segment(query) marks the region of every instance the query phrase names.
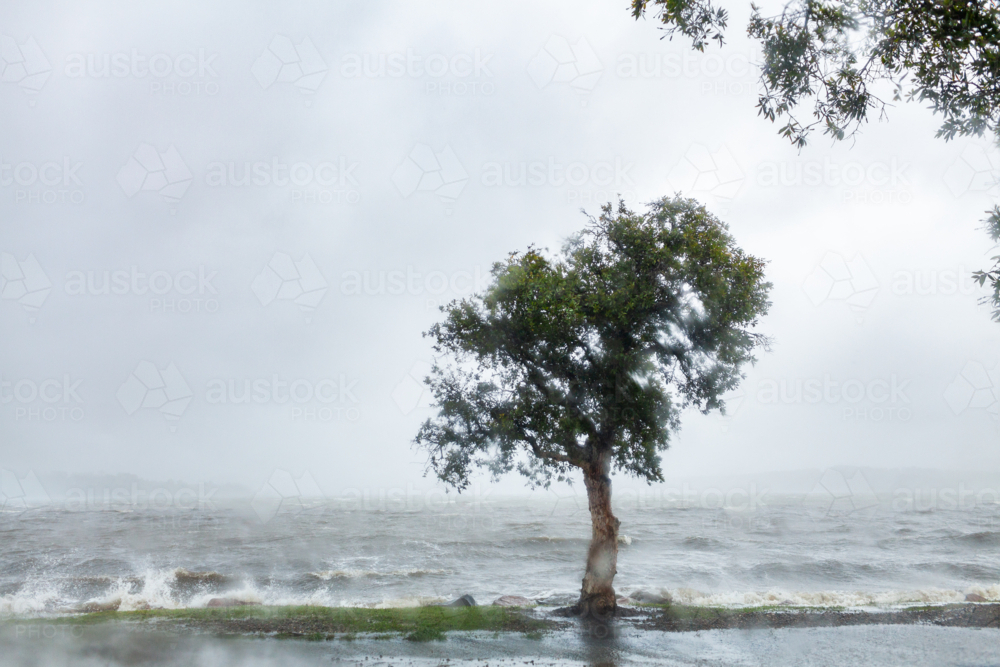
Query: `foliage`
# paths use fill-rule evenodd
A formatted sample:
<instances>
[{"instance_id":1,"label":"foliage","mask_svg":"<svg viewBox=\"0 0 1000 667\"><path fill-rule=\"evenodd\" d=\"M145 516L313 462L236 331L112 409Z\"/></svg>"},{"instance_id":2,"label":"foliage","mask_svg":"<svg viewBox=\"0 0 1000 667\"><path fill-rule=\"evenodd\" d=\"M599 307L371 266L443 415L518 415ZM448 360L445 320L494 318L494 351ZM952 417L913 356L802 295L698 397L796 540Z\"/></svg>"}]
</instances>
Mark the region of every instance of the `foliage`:
<instances>
[{"instance_id":1,"label":"foliage","mask_svg":"<svg viewBox=\"0 0 1000 667\"><path fill-rule=\"evenodd\" d=\"M491 285L482 293L441 308L446 318L425 333L435 340L435 351L450 363L436 363L428 380L440 413L422 425L415 443L429 454L428 470L461 491L475 468L486 467L495 477L516 469L533 485L547 486L553 479L565 480L573 467L585 467L608 455L616 468L648 481L662 480L659 453L667 448L682 409L691 406L704 412L724 408L719 395L738 386L741 365L753 361L752 351L767 340L752 330L769 306L762 261L738 249L726 226L693 200L678 197L656 200L644 214L610 204L553 259L532 247L493 265Z\"/></svg>"},{"instance_id":2,"label":"foliage","mask_svg":"<svg viewBox=\"0 0 1000 667\"><path fill-rule=\"evenodd\" d=\"M982 286L986 281L990 282L993 292L991 296L982 298L984 303L989 303L993 309L993 321L1000 322L1000 254L991 258L995 265L990 270L973 272L973 278ZM1000 206L996 206L990 211L986 211L987 217L985 221L985 227L995 245L1000 243Z\"/></svg>"},{"instance_id":3,"label":"foliage","mask_svg":"<svg viewBox=\"0 0 1000 667\"><path fill-rule=\"evenodd\" d=\"M806 145L808 135L818 127L837 141L853 135L873 114L884 117L889 103L872 91L881 84L891 84L892 100L927 102L943 121L936 135L949 141L957 136L982 135L988 131L1000 138L1000 3L996 0L791 0L777 16L764 16L754 3L747 33L762 44L762 56L758 113L773 122L783 122L778 132L800 148ZM692 40L693 47L701 52L709 40L723 44L727 13L709 0L632 0L632 14L637 19L652 9L671 39L676 33ZM989 281L994 294L986 299L993 307L994 320L1000 322L1000 258L994 257L994 268L972 274L981 286ZM985 223L995 243L1000 241L1000 208L994 208ZM811 120L800 120L800 107L812 105Z\"/></svg>"},{"instance_id":4,"label":"foliage","mask_svg":"<svg viewBox=\"0 0 1000 667\"><path fill-rule=\"evenodd\" d=\"M980 135L986 130L1000 130L1000 7L996 0L793 0L776 16L764 16L754 4L747 33L762 43L761 91L758 100L758 113L773 122L784 121L779 132L801 148L816 127L838 140L852 135L873 113L884 115L888 103L872 91L881 81L892 85L893 100L926 101L944 119L937 135L948 140L958 135ZM694 48L701 50L710 39L722 44L727 12L713 6L712 0L632 0L632 15L638 18L652 7L670 37L677 33L692 40ZM799 106L812 104L811 121L802 121L796 114Z\"/></svg>"}]
</instances>

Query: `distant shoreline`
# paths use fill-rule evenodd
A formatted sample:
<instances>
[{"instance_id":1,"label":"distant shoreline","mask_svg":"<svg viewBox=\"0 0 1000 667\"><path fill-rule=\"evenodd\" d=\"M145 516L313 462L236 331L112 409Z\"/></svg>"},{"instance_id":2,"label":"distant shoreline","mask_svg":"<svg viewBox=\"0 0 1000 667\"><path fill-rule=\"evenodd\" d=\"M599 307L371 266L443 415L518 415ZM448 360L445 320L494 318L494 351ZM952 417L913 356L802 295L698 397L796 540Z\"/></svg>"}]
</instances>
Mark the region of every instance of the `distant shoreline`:
<instances>
[{"instance_id":1,"label":"distant shoreline","mask_svg":"<svg viewBox=\"0 0 1000 667\"><path fill-rule=\"evenodd\" d=\"M268 636L316 640L353 639L361 636L377 638L402 638L417 641L444 640L448 632L470 632L517 633L529 638L539 638L547 632L579 628L593 630L593 624L564 616L561 609L481 606L461 608L431 607L384 609L302 606L292 607L252 606L206 609L161 609L121 612L93 612L58 618L0 619L0 625L13 626L14 632L29 635L41 627L64 624L84 632L87 627L116 624L142 631L157 630L185 631L223 635ZM667 632L691 632L707 630L839 627L865 625L910 625L921 624L950 627L1000 629L1000 603L959 603L878 610L827 608L754 607L741 609L677 605L621 607L609 628Z\"/></svg>"}]
</instances>

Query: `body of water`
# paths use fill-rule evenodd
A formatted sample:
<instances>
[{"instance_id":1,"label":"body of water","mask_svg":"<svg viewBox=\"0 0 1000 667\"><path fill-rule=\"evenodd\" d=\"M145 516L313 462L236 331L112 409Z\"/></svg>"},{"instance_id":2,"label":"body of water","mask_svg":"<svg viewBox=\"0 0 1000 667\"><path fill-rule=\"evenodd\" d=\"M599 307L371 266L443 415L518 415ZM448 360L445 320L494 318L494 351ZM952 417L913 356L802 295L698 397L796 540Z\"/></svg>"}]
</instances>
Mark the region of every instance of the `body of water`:
<instances>
[{"instance_id":1,"label":"body of water","mask_svg":"<svg viewBox=\"0 0 1000 667\"><path fill-rule=\"evenodd\" d=\"M541 499L487 499L413 507L382 502L292 502L262 513L247 501L215 502L195 509L120 507L80 512L52 506L0 512L0 615L55 615L78 610L200 607L216 596L270 605L405 606L441 602L469 593L482 605L504 594L522 595L544 604L570 604L578 594L590 532L589 516L582 498L551 496ZM640 590L671 594L677 600L693 604L755 605L764 604L882 606L963 601L969 593L1000 601L1000 504L982 502L963 509L900 509L884 505L842 510L825 503L771 497L765 506L731 508L676 505L617 507L622 537L615 588L624 595Z\"/></svg>"}]
</instances>

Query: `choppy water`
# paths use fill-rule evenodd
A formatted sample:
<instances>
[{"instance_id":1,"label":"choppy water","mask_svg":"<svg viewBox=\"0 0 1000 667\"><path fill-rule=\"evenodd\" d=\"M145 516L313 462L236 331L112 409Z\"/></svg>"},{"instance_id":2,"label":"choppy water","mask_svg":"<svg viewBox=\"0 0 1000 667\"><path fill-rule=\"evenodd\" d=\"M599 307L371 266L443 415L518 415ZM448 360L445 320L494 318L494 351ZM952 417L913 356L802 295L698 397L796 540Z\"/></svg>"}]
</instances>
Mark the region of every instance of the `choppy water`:
<instances>
[{"instance_id":1,"label":"choppy water","mask_svg":"<svg viewBox=\"0 0 1000 667\"><path fill-rule=\"evenodd\" d=\"M247 502L218 503L199 509L111 508L94 512L50 507L0 513L0 613L19 615L53 614L86 608L198 607L219 596L269 604L404 606L444 600L468 593L484 604L503 594L523 595L544 603L561 604L572 601L578 592L589 535L589 516L578 498L545 500L488 500L410 509L375 504L369 509L332 502L287 506L264 522ZM668 593L688 603L741 605L769 603L864 606L959 601L969 593L1000 601L1000 505L986 502L962 509L907 510L882 506L859 511L837 511L824 504L771 498L767 506L737 510L691 506L627 506L616 509L629 544L621 544L616 589L625 594L641 589Z\"/></svg>"},{"instance_id":2,"label":"choppy water","mask_svg":"<svg viewBox=\"0 0 1000 667\"><path fill-rule=\"evenodd\" d=\"M996 667L999 663L1000 630L923 626L873 626L743 631L709 631L693 633L618 632L612 637L598 638L572 630L549 633L539 641L514 634L475 633L450 635L447 642L424 643L359 637L351 641L308 642L253 638L219 638L204 634L178 634L139 628L98 626L69 632L64 626L47 626L56 632L39 640L45 626L33 637L26 627L0 623L0 664L21 667L63 666L86 667L134 667L141 665L175 667L312 667L331 665L421 667L523 667L530 664L539 667L629 667L634 666L715 667L855 667L859 665L923 667Z\"/></svg>"}]
</instances>

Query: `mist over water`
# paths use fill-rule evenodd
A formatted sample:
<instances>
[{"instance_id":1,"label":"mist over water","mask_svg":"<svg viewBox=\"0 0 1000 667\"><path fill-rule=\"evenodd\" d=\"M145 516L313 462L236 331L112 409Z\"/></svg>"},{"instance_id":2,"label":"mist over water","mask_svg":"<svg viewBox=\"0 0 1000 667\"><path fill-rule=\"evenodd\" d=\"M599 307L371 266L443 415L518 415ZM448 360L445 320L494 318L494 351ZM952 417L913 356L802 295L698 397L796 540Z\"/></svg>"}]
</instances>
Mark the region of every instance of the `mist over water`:
<instances>
[{"instance_id":1,"label":"mist over water","mask_svg":"<svg viewBox=\"0 0 1000 667\"><path fill-rule=\"evenodd\" d=\"M409 606L445 602L467 593L487 604L500 595L523 595L544 605L570 605L578 594L591 523L580 497L538 499L501 498L406 510L378 498L287 503L263 521L249 501L219 501L209 508L71 510L50 507L0 515L0 612L9 615L44 615L86 610L203 607L215 596L268 605L311 604L334 606ZM635 502L617 508L622 533L616 587L621 596L641 590L670 594L676 601L700 605L829 605L863 607L963 601L969 592L1000 601L1000 503L982 503L959 509L900 509L888 503L844 510L821 499L773 495L767 505L753 507L647 506Z\"/></svg>"}]
</instances>

